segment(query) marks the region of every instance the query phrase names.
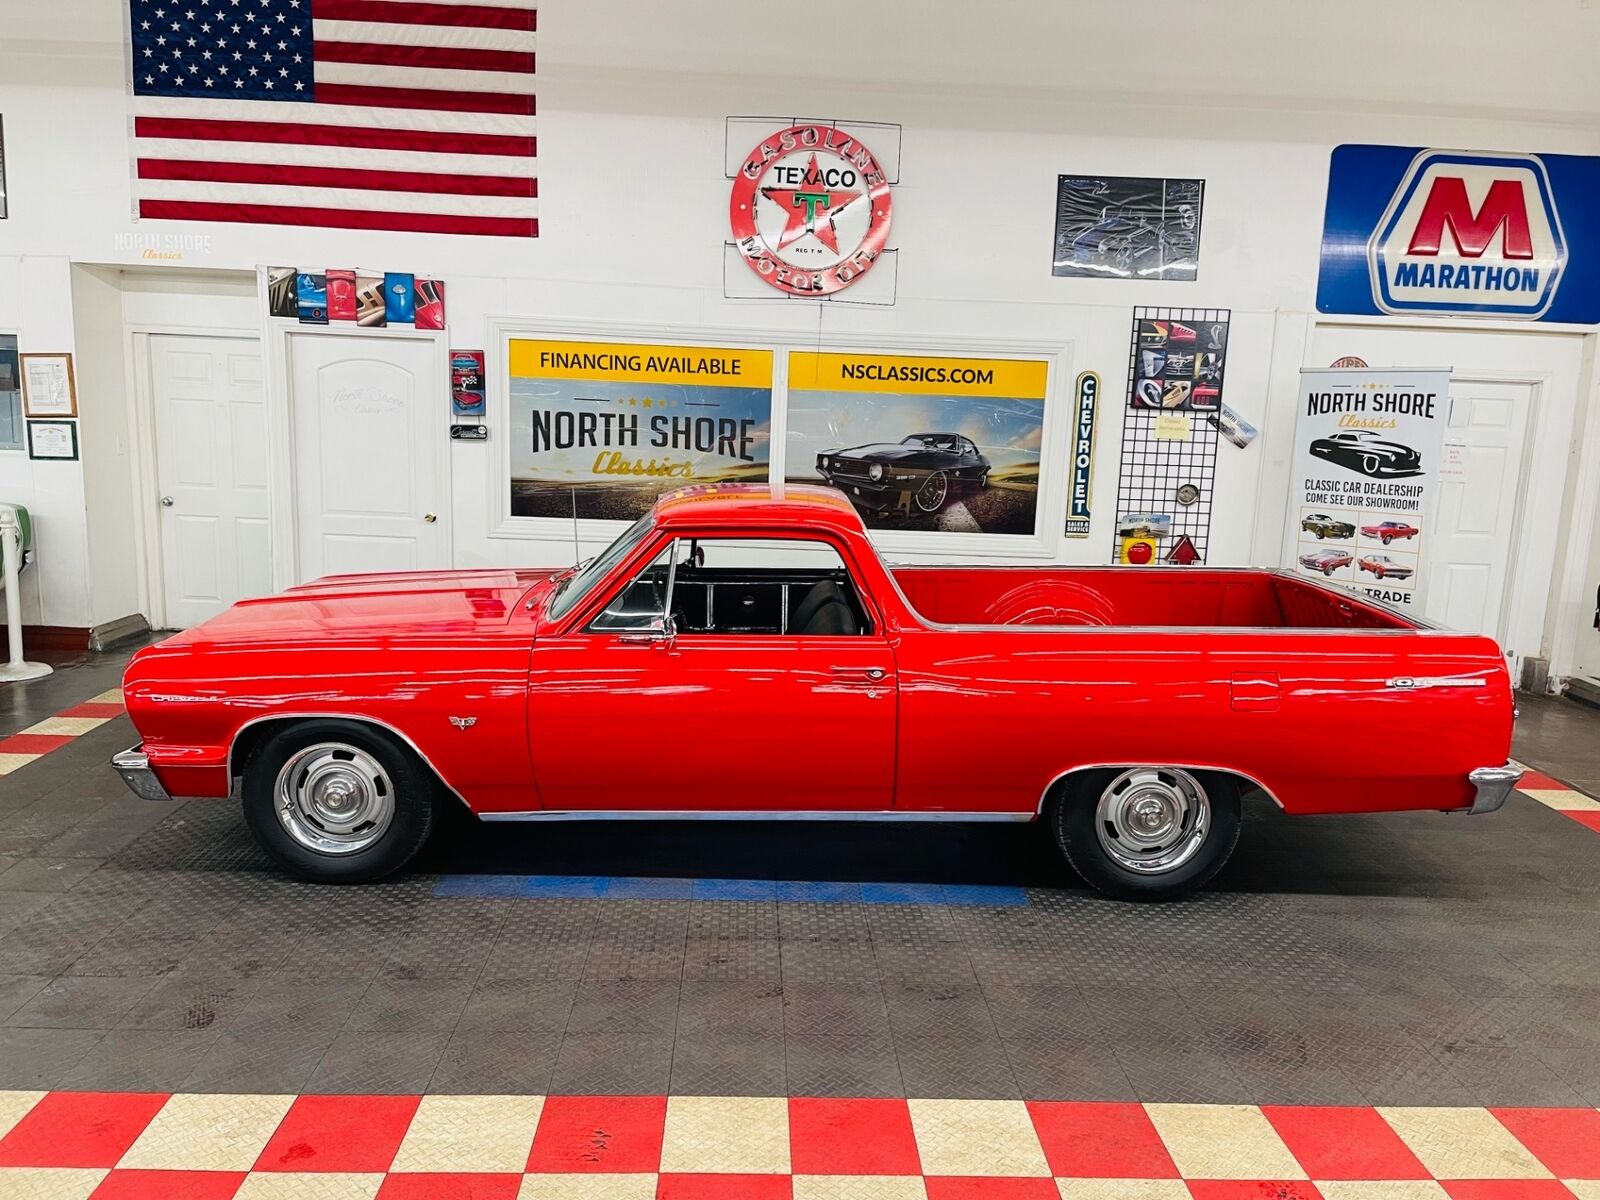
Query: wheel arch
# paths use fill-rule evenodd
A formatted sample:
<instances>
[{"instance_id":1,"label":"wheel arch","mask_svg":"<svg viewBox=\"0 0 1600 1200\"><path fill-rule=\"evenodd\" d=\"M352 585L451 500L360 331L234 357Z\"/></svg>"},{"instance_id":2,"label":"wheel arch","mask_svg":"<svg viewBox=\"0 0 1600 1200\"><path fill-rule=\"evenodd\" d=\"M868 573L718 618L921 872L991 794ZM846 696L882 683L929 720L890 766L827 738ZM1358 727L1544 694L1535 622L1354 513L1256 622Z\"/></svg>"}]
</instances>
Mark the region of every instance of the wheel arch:
<instances>
[{"instance_id":1,"label":"wheel arch","mask_svg":"<svg viewBox=\"0 0 1600 1200\"><path fill-rule=\"evenodd\" d=\"M303 712L299 713L278 713L249 719L235 730L229 744L227 763L230 782L235 783L242 778L245 765L261 744L274 734L289 726L315 721L341 722L364 727L386 737L414 755L446 792L471 813L471 806L416 743L402 731L385 721L367 715L336 712Z\"/></svg>"},{"instance_id":2,"label":"wheel arch","mask_svg":"<svg viewBox=\"0 0 1600 1200\"><path fill-rule=\"evenodd\" d=\"M1129 770L1140 767L1171 768L1185 771L1225 775L1234 779L1241 785L1241 789L1250 788L1258 790L1268 797L1278 809L1286 811L1282 802L1268 787L1252 774L1228 765L1214 763L1208 764L1189 762L1109 762L1078 765L1064 770L1052 778L1042 792L1035 811L1035 819L1044 817L1050 805L1063 794L1066 785L1075 777L1088 772Z\"/></svg>"}]
</instances>

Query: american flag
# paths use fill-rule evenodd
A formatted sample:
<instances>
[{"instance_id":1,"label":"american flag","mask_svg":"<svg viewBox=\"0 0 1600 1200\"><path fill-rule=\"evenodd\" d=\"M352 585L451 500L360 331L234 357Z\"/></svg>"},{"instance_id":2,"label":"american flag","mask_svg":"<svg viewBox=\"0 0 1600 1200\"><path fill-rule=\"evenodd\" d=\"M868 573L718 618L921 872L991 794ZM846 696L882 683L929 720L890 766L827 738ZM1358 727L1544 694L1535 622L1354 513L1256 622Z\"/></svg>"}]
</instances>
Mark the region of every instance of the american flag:
<instances>
[{"instance_id":1,"label":"american flag","mask_svg":"<svg viewBox=\"0 0 1600 1200\"><path fill-rule=\"evenodd\" d=\"M534 80L536 13L530 0L129 0L137 215L148 218L532 237L538 235Z\"/></svg>"}]
</instances>

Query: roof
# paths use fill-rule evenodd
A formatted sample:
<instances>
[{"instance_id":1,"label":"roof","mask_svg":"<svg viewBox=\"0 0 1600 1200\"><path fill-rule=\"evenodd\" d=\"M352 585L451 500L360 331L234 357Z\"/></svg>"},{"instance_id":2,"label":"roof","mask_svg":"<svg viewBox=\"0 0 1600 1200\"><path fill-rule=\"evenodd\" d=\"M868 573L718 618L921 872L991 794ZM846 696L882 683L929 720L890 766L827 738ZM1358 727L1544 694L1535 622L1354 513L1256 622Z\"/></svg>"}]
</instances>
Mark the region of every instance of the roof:
<instances>
[{"instance_id":1,"label":"roof","mask_svg":"<svg viewBox=\"0 0 1600 1200\"><path fill-rule=\"evenodd\" d=\"M836 489L808 484L779 483L771 485L757 484L703 484L680 489L661 495L655 507L657 525L670 525L709 522L721 525L766 525L794 523L815 527L824 526L860 534L863 523L846 496Z\"/></svg>"}]
</instances>

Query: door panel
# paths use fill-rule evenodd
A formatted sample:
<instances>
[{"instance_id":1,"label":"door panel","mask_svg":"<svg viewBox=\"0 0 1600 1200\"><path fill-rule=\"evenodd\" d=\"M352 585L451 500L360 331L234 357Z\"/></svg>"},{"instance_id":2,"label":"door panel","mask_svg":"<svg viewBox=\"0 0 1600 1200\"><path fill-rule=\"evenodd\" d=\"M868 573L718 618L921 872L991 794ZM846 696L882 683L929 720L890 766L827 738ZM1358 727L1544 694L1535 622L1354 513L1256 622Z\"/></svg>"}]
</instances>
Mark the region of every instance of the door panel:
<instances>
[{"instance_id":1,"label":"door panel","mask_svg":"<svg viewBox=\"0 0 1600 1200\"><path fill-rule=\"evenodd\" d=\"M897 691L892 653L877 637L779 637L736 635L681 635L670 645L629 642L627 634L579 633L535 644L528 705L532 757L542 805L557 810L756 810L760 811L887 810L893 805Z\"/></svg>"},{"instance_id":2,"label":"door panel","mask_svg":"<svg viewBox=\"0 0 1600 1200\"><path fill-rule=\"evenodd\" d=\"M289 335L289 368L294 424L299 577L303 581L330 574L443 568L447 565L444 481L440 467L445 393L434 340L303 333Z\"/></svg>"},{"instance_id":3,"label":"door panel","mask_svg":"<svg viewBox=\"0 0 1600 1200\"><path fill-rule=\"evenodd\" d=\"M240 599L270 591L265 407L259 346L247 339L154 335L149 338L159 496L172 500L162 504L160 521L162 581L166 626L182 628L204 621Z\"/></svg>"}]
</instances>

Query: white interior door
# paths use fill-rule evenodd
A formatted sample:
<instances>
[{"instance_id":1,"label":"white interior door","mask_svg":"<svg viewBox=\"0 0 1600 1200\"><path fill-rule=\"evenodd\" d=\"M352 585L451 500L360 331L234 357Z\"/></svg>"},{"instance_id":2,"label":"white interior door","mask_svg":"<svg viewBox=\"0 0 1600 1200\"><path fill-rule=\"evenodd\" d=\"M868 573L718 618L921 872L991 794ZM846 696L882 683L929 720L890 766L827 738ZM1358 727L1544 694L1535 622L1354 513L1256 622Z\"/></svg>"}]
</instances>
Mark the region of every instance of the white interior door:
<instances>
[{"instance_id":1,"label":"white interior door","mask_svg":"<svg viewBox=\"0 0 1600 1200\"><path fill-rule=\"evenodd\" d=\"M1457 473L1443 480L1430 545L1425 551L1427 580L1425 615L1451 628L1486 633L1504 641L1506 580L1516 542L1526 435L1538 390L1536 383L1466 380L1452 381L1446 447L1456 447Z\"/></svg>"},{"instance_id":2,"label":"white interior door","mask_svg":"<svg viewBox=\"0 0 1600 1200\"><path fill-rule=\"evenodd\" d=\"M200 623L240 599L272 591L268 503L267 435L260 344L250 339L151 334L149 342L160 514L161 570L166 627L182 628Z\"/></svg>"},{"instance_id":3,"label":"white interior door","mask_svg":"<svg viewBox=\"0 0 1600 1200\"><path fill-rule=\"evenodd\" d=\"M447 565L444 474L441 465L447 408L447 386L437 341L431 338L292 333L288 337L288 371L293 429L298 578L304 581L332 574L438 569Z\"/></svg>"}]
</instances>

